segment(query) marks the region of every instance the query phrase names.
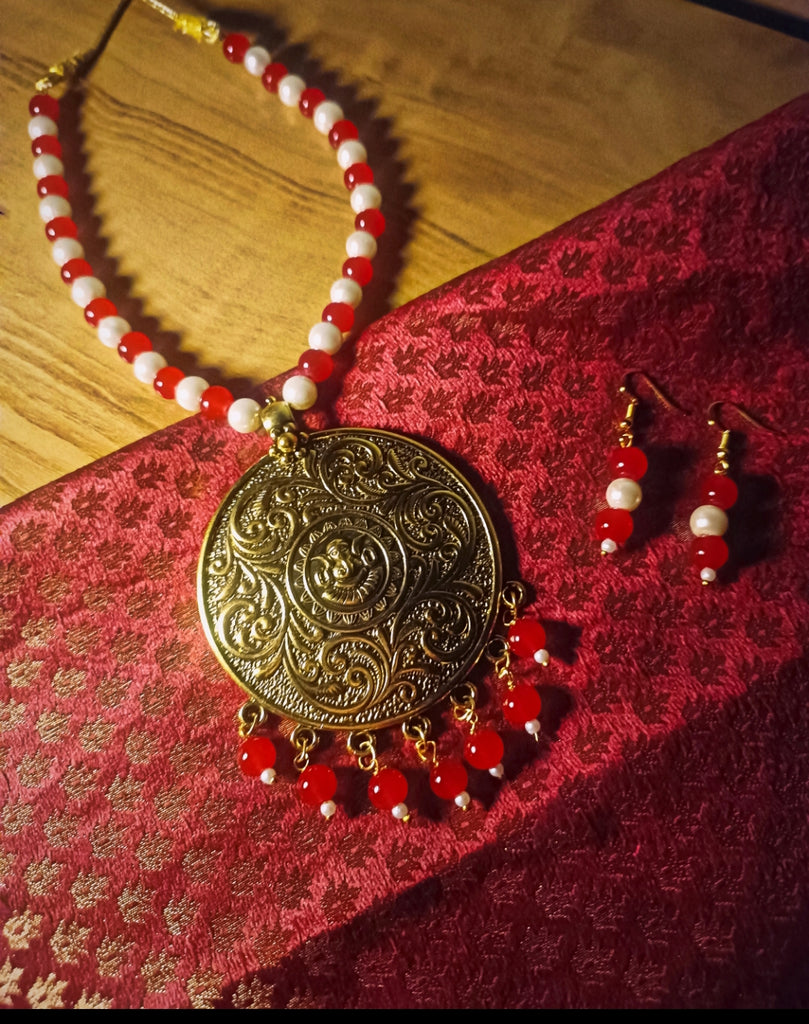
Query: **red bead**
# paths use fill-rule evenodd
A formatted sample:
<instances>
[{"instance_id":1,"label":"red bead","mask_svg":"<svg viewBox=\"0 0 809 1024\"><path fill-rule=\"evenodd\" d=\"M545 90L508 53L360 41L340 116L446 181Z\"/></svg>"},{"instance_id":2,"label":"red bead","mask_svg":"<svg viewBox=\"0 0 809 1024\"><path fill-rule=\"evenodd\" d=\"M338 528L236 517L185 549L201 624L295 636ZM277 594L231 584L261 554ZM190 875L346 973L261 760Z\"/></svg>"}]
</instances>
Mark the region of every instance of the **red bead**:
<instances>
[{"instance_id":1,"label":"red bead","mask_svg":"<svg viewBox=\"0 0 809 1024\"><path fill-rule=\"evenodd\" d=\"M306 118L312 118L316 107L322 103L325 99L325 95L319 88L305 88L301 94L298 105L301 112Z\"/></svg>"},{"instance_id":2,"label":"red bead","mask_svg":"<svg viewBox=\"0 0 809 1024\"><path fill-rule=\"evenodd\" d=\"M407 796L408 786L404 775L396 769L388 768L383 768L369 780L368 793L370 801L376 809L390 811L399 804L404 802Z\"/></svg>"},{"instance_id":3,"label":"red bead","mask_svg":"<svg viewBox=\"0 0 809 1024\"><path fill-rule=\"evenodd\" d=\"M328 133L328 140L332 148L337 149L345 141L358 138L358 131L355 125L349 120L343 119L336 122Z\"/></svg>"},{"instance_id":4,"label":"red bead","mask_svg":"<svg viewBox=\"0 0 809 1024\"><path fill-rule=\"evenodd\" d=\"M116 306L111 300L102 297L92 300L84 309L84 315L87 322L94 327L98 326L99 321L109 316L116 316L118 311Z\"/></svg>"},{"instance_id":5,"label":"red bead","mask_svg":"<svg viewBox=\"0 0 809 1024\"><path fill-rule=\"evenodd\" d=\"M259 777L263 771L274 767L276 759L276 750L274 745L268 737L262 736L250 736L240 744L237 756L237 762L243 773L250 777Z\"/></svg>"},{"instance_id":6,"label":"red bead","mask_svg":"<svg viewBox=\"0 0 809 1024\"><path fill-rule=\"evenodd\" d=\"M354 310L349 304L336 302L328 304L324 309L322 315L323 322L331 323L338 327L340 331L344 333L350 330L354 322Z\"/></svg>"},{"instance_id":7,"label":"red bead","mask_svg":"<svg viewBox=\"0 0 809 1024\"><path fill-rule=\"evenodd\" d=\"M508 640L509 646L514 654L519 657L533 657L535 653L544 648L546 639L545 631L540 623L532 619L518 619L508 630Z\"/></svg>"},{"instance_id":8,"label":"red bead","mask_svg":"<svg viewBox=\"0 0 809 1024\"><path fill-rule=\"evenodd\" d=\"M365 163L357 163L350 166L344 173L344 181L345 187L349 190L353 190L358 184L368 184L373 182L374 178L373 172L369 165Z\"/></svg>"},{"instance_id":9,"label":"red bead","mask_svg":"<svg viewBox=\"0 0 809 1024\"><path fill-rule=\"evenodd\" d=\"M511 724L521 726L528 722L538 718L541 710L541 698L534 688L526 684L520 684L506 694L502 704L504 716Z\"/></svg>"},{"instance_id":10,"label":"red bead","mask_svg":"<svg viewBox=\"0 0 809 1024\"><path fill-rule=\"evenodd\" d=\"M37 94L32 97L29 103L29 112L31 117L40 116L45 116L55 121L58 121L59 113L59 103L56 98L48 94Z\"/></svg>"},{"instance_id":11,"label":"red bead","mask_svg":"<svg viewBox=\"0 0 809 1024\"><path fill-rule=\"evenodd\" d=\"M727 510L734 505L738 497L738 488L735 482L728 476L721 474L713 474L710 478L704 481L701 488L700 503L714 505Z\"/></svg>"},{"instance_id":12,"label":"red bead","mask_svg":"<svg viewBox=\"0 0 809 1024\"><path fill-rule=\"evenodd\" d=\"M211 386L202 392L200 403L200 412L203 418L211 420L225 418L230 407L233 402L233 396L227 388L220 386Z\"/></svg>"},{"instance_id":13,"label":"red bead","mask_svg":"<svg viewBox=\"0 0 809 1024\"><path fill-rule=\"evenodd\" d=\"M332 799L336 791L337 783L335 773L329 766L321 764L311 764L302 771L297 781L297 791L302 801L309 806L318 807L324 802Z\"/></svg>"},{"instance_id":14,"label":"red bead","mask_svg":"<svg viewBox=\"0 0 809 1024\"><path fill-rule=\"evenodd\" d=\"M242 63L245 55L250 46L250 41L245 35L238 33L231 33L224 38L223 45L223 52L226 59L232 63L237 64Z\"/></svg>"},{"instance_id":15,"label":"red bead","mask_svg":"<svg viewBox=\"0 0 809 1024\"><path fill-rule=\"evenodd\" d=\"M61 268L61 277L66 284L71 284L76 280L85 276L93 276L92 268L86 260L79 258L68 260Z\"/></svg>"},{"instance_id":16,"label":"red bead","mask_svg":"<svg viewBox=\"0 0 809 1024\"><path fill-rule=\"evenodd\" d=\"M261 80L264 87L269 93L277 93L279 83L288 73L286 66L281 63L276 62L268 64L262 75Z\"/></svg>"},{"instance_id":17,"label":"red bead","mask_svg":"<svg viewBox=\"0 0 809 1024\"><path fill-rule=\"evenodd\" d=\"M498 733L492 730L484 729L470 736L466 742L464 756L468 763L478 769L488 771L501 763L504 751L504 744Z\"/></svg>"},{"instance_id":18,"label":"red bead","mask_svg":"<svg viewBox=\"0 0 809 1024\"><path fill-rule=\"evenodd\" d=\"M170 400L175 397L175 391L176 387L185 376L183 372L176 367L170 366L166 366L159 370L154 379L153 384L154 389L165 399Z\"/></svg>"},{"instance_id":19,"label":"red bead","mask_svg":"<svg viewBox=\"0 0 809 1024\"><path fill-rule=\"evenodd\" d=\"M129 363L132 363L137 356L143 352L152 350L153 346L151 341L146 335L141 332L134 331L124 334L118 344L117 349L120 356Z\"/></svg>"},{"instance_id":20,"label":"red bead","mask_svg":"<svg viewBox=\"0 0 809 1024\"><path fill-rule=\"evenodd\" d=\"M633 522L631 514L627 510L607 508L597 514L595 522L595 535L597 540L602 541L609 539L613 540L616 544L622 544L629 538L633 529Z\"/></svg>"},{"instance_id":21,"label":"red bead","mask_svg":"<svg viewBox=\"0 0 809 1024\"><path fill-rule=\"evenodd\" d=\"M70 237L75 238L78 232L76 223L69 217L56 217L46 224L45 229L47 238L51 241L61 237Z\"/></svg>"},{"instance_id":22,"label":"red bead","mask_svg":"<svg viewBox=\"0 0 809 1024\"><path fill-rule=\"evenodd\" d=\"M728 546L722 537L718 536L695 537L691 546L691 562L698 569L708 568L717 570L725 564L729 556Z\"/></svg>"},{"instance_id":23,"label":"red bead","mask_svg":"<svg viewBox=\"0 0 809 1024\"><path fill-rule=\"evenodd\" d=\"M298 367L302 374L317 383L321 382L327 379L333 371L333 361L330 355L323 351L309 349L299 357Z\"/></svg>"},{"instance_id":24,"label":"red bead","mask_svg":"<svg viewBox=\"0 0 809 1024\"><path fill-rule=\"evenodd\" d=\"M45 155L52 155L61 159L62 155L62 149L60 141L56 136L50 135L42 135L32 141L31 146L31 150L34 157Z\"/></svg>"},{"instance_id":25,"label":"red bead","mask_svg":"<svg viewBox=\"0 0 809 1024\"><path fill-rule=\"evenodd\" d=\"M342 267L342 275L353 280L362 287L365 287L371 280L373 276L373 270L371 261L364 257L351 257L345 261Z\"/></svg>"},{"instance_id":26,"label":"red bead","mask_svg":"<svg viewBox=\"0 0 809 1024\"><path fill-rule=\"evenodd\" d=\"M374 236L378 238L385 230L385 219L383 214L378 209L370 208L357 214L355 218L355 229L361 231L366 231Z\"/></svg>"},{"instance_id":27,"label":"red bead","mask_svg":"<svg viewBox=\"0 0 809 1024\"><path fill-rule=\"evenodd\" d=\"M453 800L466 789L468 778L467 770L459 760L449 759L441 762L433 767L430 773L430 786L434 794L442 799Z\"/></svg>"},{"instance_id":28,"label":"red bead","mask_svg":"<svg viewBox=\"0 0 809 1024\"><path fill-rule=\"evenodd\" d=\"M48 195L55 195L67 198L69 193L67 183L63 177L59 175L50 175L40 178L37 182L37 194L41 199Z\"/></svg>"},{"instance_id":29,"label":"red bead","mask_svg":"<svg viewBox=\"0 0 809 1024\"><path fill-rule=\"evenodd\" d=\"M639 480L644 476L648 467L648 461L643 451L631 445L630 447L616 447L609 453L609 464L615 477Z\"/></svg>"}]
</instances>

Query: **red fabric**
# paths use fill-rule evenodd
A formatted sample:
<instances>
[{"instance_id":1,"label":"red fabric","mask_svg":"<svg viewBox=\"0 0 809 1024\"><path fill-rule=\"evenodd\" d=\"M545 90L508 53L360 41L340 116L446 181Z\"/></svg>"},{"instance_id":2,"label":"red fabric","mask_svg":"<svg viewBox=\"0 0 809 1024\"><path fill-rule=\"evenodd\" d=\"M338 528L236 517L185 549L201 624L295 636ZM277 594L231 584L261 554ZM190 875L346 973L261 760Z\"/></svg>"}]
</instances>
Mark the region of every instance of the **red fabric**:
<instances>
[{"instance_id":1,"label":"red fabric","mask_svg":"<svg viewBox=\"0 0 809 1024\"><path fill-rule=\"evenodd\" d=\"M192 418L21 500L2 513L2 684L0 742L7 797L2 814L4 878L0 995L5 1006L244 1007L803 1006L809 998L806 957L809 737L807 706L807 325L809 321L809 98L804 98L546 236L386 316L360 337L334 409L337 422L409 431L449 451L479 486L501 530L508 577L518 575L537 589L534 609L548 629L553 665L542 677L544 739L539 745L503 725L493 698L482 712L506 737L506 780L471 771L472 808L464 815L432 798L416 758L391 736L382 760L404 766L419 813L407 827L368 807L363 777L332 747L325 756L339 767L342 808L330 824L297 802L285 754L272 790L241 778L234 761L237 693L208 652L196 614L194 578L200 538L222 495L263 446ZM645 402L638 438L651 463L632 541L624 553L601 559L591 522L606 485L620 378L634 366L645 369L695 415L689 418ZM751 430L732 460L741 498L730 514L733 561L721 584L701 589L688 563L688 519L717 444L702 411L718 398L739 402L787 435ZM439 747L459 753L461 731L448 720Z\"/></svg>"}]
</instances>

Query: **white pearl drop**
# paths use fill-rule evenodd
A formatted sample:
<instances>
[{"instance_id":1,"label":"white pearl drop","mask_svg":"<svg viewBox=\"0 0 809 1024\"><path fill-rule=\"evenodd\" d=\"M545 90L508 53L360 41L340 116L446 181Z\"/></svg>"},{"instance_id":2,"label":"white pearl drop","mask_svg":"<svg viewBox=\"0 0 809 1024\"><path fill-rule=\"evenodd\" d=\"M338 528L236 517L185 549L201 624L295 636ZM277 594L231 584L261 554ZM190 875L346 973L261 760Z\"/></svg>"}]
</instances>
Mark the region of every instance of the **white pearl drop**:
<instances>
[{"instance_id":1,"label":"white pearl drop","mask_svg":"<svg viewBox=\"0 0 809 1024\"><path fill-rule=\"evenodd\" d=\"M97 298L104 297L106 293L104 284L97 278L90 276L85 276L79 278L71 284L71 298L77 305L83 308L87 306L93 299Z\"/></svg>"},{"instance_id":2,"label":"white pearl drop","mask_svg":"<svg viewBox=\"0 0 809 1024\"><path fill-rule=\"evenodd\" d=\"M550 660L549 652L544 648L535 652L533 656L536 663L544 667L548 665Z\"/></svg>"},{"instance_id":3,"label":"white pearl drop","mask_svg":"<svg viewBox=\"0 0 809 1024\"><path fill-rule=\"evenodd\" d=\"M83 247L76 238L70 237L59 237L53 243L51 249L51 255L57 265L62 266L71 259L84 257L84 251Z\"/></svg>"},{"instance_id":4,"label":"white pearl drop","mask_svg":"<svg viewBox=\"0 0 809 1024\"><path fill-rule=\"evenodd\" d=\"M607 538L601 542L601 551L605 554L612 554L616 552L618 548L617 543L613 539Z\"/></svg>"},{"instance_id":5,"label":"white pearl drop","mask_svg":"<svg viewBox=\"0 0 809 1024\"><path fill-rule=\"evenodd\" d=\"M399 803L393 807L391 812L394 818L398 820L405 820L409 815L409 809L405 803Z\"/></svg>"},{"instance_id":6,"label":"white pearl drop","mask_svg":"<svg viewBox=\"0 0 809 1024\"><path fill-rule=\"evenodd\" d=\"M282 393L283 400L296 409L308 409L317 401L317 388L314 382L306 376L296 375L287 379L283 386Z\"/></svg>"},{"instance_id":7,"label":"white pearl drop","mask_svg":"<svg viewBox=\"0 0 809 1024\"><path fill-rule=\"evenodd\" d=\"M342 170L346 170L354 164L367 162L367 151L364 145L358 139L349 139L341 143L338 148L336 154L338 163Z\"/></svg>"},{"instance_id":8,"label":"white pearl drop","mask_svg":"<svg viewBox=\"0 0 809 1024\"><path fill-rule=\"evenodd\" d=\"M369 209L377 209L381 206L382 198L380 190L373 183L363 183L356 186L350 193L350 203L352 210L357 214Z\"/></svg>"},{"instance_id":9,"label":"white pearl drop","mask_svg":"<svg viewBox=\"0 0 809 1024\"><path fill-rule=\"evenodd\" d=\"M324 135L328 135L335 123L344 117L342 109L338 104L332 101L324 101L317 106L314 113L313 120L314 125L317 131Z\"/></svg>"},{"instance_id":10,"label":"white pearl drop","mask_svg":"<svg viewBox=\"0 0 809 1024\"><path fill-rule=\"evenodd\" d=\"M530 735L537 735L541 730L541 725L538 719L533 719L525 723L525 731Z\"/></svg>"},{"instance_id":11,"label":"white pearl drop","mask_svg":"<svg viewBox=\"0 0 809 1024\"><path fill-rule=\"evenodd\" d=\"M705 567L700 571L700 578L703 582L708 583L715 581L716 577L716 572L713 568Z\"/></svg>"},{"instance_id":12,"label":"white pearl drop","mask_svg":"<svg viewBox=\"0 0 809 1024\"><path fill-rule=\"evenodd\" d=\"M98 324L97 333L99 339L103 345L109 348L116 348L124 335L131 331L131 326L125 319L119 316L110 316L102 319Z\"/></svg>"},{"instance_id":13,"label":"white pearl drop","mask_svg":"<svg viewBox=\"0 0 809 1024\"><path fill-rule=\"evenodd\" d=\"M321 322L314 325L310 330L308 340L310 348L323 351L330 355L336 353L342 347L343 337L338 327L333 323Z\"/></svg>"},{"instance_id":14,"label":"white pearl drop","mask_svg":"<svg viewBox=\"0 0 809 1024\"><path fill-rule=\"evenodd\" d=\"M331 800L327 800L321 804L320 809L321 814L327 819L331 818L336 813L336 806L335 802Z\"/></svg>"},{"instance_id":15,"label":"white pearl drop","mask_svg":"<svg viewBox=\"0 0 809 1024\"><path fill-rule=\"evenodd\" d=\"M41 220L46 224L51 220L57 217L70 217L72 213L71 205L67 199L61 196L55 195L47 195L40 200L38 209Z\"/></svg>"},{"instance_id":16,"label":"white pearl drop","mask_svg":"<svg viewBox=\"0 0 809 1024\"><path fill-rule=\"evenodd\" d=\"M260 404L251 398L242 398L234 401L228 409L227 417L229 425L237 432L245 434L254 432L260 425Z\"/></svg>"},{"instance_id":17,"label":"white pearl drop","mask_svg":"<svg viewBox=\"0 0 809 1024\"><path fill-rule=\"evenodd\" d=\"M489 770L489 774L498 779L502 778L504 774L504 769L502 763L500 763Z\"/></svg>"},{"instance_id":18,"label":"white pearl drop","mask_svg":"<svg viewBox=\"0 0 809 1024\"><path fill-rule=\"evenodd\" d=\"M62 161L57 157L51 154L42 154L33 160L33 172L36 179L39 180L47 176L56 175L62 176L64 172L64 166Z\"/></svg>"},{"instance_id":19,"label":"white pearl drop","mask_svg":"<svg viewBox=\"0 0 809 1024\"><path fill-rule=\"evenodd\" d=\"M271 60L271 55L264 47L258 46L253 46L247 50L243 59L243 65L246 71L251 75L256 77L260 77Z\"/></svg>"},{"instance_id":20,"label":"white pearl drop","mask_svg":"<svg viewBox=\"0 0 809 1024\"><path fill-rule=\"evenodd\" d=\"M606 492L606 500L611 509L622 509L630 512L636 509L642 500L642 491L640 486L636 481L629 478L618 478L610 483Z\"/></svg>"},{"instance_id":21,"label":"white pearl drop","mask_svg":"<svg viewBox=\"0 0 809 1024\"><path fill-rule=\"evenodd\" d=\"M467 791L463 791L456 796L454 801L457 806L461 808L465 808L469 805L470 801L470 797Z\"/></svg>"},{"instance_id":22,"label":"white pearl drop","mask_svg":"<svg viewBox=\"0 0 809 1024\"><path fill-rule=\"evenodd\" d=\"M140 353L135 359L132 364L134 374L137 380L145 384L152 385L158 372L167 365L165 358L159 353L151 350Z\"/></svg>"},{"instance_id":23,"label":"white pearl drop","mask_svg":"<svg viewBox=\"0 0 809 1024\"><path fill-rule=\"evenodd\" d=\"M369 232L361 231L354 231L348 238L346 242L346 252L349 257L363 257L371 259L376 255L377 249L377 244L375 238Z\"/></svg>"},{"instance_id":24,"label":"white pearl drop","mask_svg":"<svg viewBox=\"0 0 809 1024\"><path fill-rule=\"evenodd\" d=\"M306 86L304 80L298 76L289 74L282 78L278 85L278 95L281 102L286 106L292 108L296 107L299 103L300 97Z\"/></svg>"},{"instance_id":25,"label":"white pearl drop","mask_svg":"<svg viewBox=\"0 0 809 1024\"><path fill-rule=\"evenodd\" d=\"M690 530L696 537L711 536L722 536L728 528L728 518L724 510L714 505L704 505L696 508L690 518Z\"/></svg>"},{"instance_id":26,"label":"white pearl drop","mask_svg":"<svg viewBox=\"0 0 809 1024\"><path fill-rule=\"evenodd\" d=\"M272 768L266 768L259 774L260 781L266 785L270 785L275 781L276 775L276 771Z\"/></svg>"},{"instance_id":27,"label":"white pearl drop","mask_svg":"<svg viewBox=\"0 0 809 1024\"><path fill-rule=\"evenodd\" d=\"M58 127L55 121L48 117L43 115L37 115L28 121L28 133L29 137L32 141L43 135L58 135Z\"/></svg>"},{"instance_id":28,"label":"white pearl drop","mask_svg":"<svg viewBox=\"0 0 809 1024\"><path fill-rule=\"evenodd\" d=\"M198 376L186 376L176 385L174 397L178 405L185 410L191 412L198 412L200 407L200 401L202 393L209 387L209 383L204 379Z\"/></svg>"},{"instance_id":29,"label":"white pearl drop","mask_svg":"<svg viewBox=\"0 0 809 1024\"><path fill-rule=\"evenodd\" d=\"M353 308L357 307L361 301L362 297L362 290L355 280L347 278L341 278L333 283L330 290L330 298L332 302L336 302L348 304Z\"/></svg>"}]
</instances>

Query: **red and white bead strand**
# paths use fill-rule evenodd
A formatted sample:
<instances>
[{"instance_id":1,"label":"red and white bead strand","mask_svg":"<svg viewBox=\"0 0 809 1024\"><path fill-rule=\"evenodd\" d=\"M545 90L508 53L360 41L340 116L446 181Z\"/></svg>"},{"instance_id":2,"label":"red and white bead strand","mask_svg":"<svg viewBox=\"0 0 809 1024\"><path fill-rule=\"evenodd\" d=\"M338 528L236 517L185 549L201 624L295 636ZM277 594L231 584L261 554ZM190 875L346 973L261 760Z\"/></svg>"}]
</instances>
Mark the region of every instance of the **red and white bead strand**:
<instances>
[{"instance_id":1,"label":"red and white bead strand","mask_svg":"<svg viewBox=\"0 0 809 1024\"><path fill-rule=\"evenodd\" d=\"M58 135L59 101L49 94L37 94L30 100L28 130L34 158L33 171L37 181L40 217L45 223L53 259L61 269L62 279L70 286L72 300L83 309L86 321L96 329L100 341L132 365L136 379L152 386L163 398L175 400L182 408L212 420L225 419L239 433L251 433L260 427L260 404L251 398L235 399L227 388L210 384L200 376L185 376L179 368L170 366L145 334L135 331L106 296L105 287L86 260L72 212ZM344 117L341 108L280 64L271 62L270 53L241 34L231 34L224 39L223 52L230 63L241 64L251 76L260 77L266 91L277 94L284 106L297 107L335 149L355 216L354 231L348 236L341 277L334 282L320 321L309 330L309 347L298 360L298 372L288 378L283 387L283 399L296 410L309 409L317 400L317 385L330 377L333 367L332 357L341 347L354 322L354 313L373 274L371 262L377 251L377 239L385 229L380 195L355 125Z\"/></svg>"}]
</instances>

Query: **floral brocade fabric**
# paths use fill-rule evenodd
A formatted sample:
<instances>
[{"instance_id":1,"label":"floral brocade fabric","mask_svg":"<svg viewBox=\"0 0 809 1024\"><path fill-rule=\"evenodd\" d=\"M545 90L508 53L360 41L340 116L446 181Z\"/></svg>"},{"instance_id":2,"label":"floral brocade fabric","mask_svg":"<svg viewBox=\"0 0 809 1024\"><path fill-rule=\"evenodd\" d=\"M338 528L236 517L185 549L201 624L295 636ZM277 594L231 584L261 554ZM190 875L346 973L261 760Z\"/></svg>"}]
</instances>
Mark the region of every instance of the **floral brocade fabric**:
<instances>
[{"instance_id":1,"label":"floral brocade fabric","mask_svg":"<svg viewBox=\"0 0 809 1024\"><path fill-rule=\"evenodd\" d=\"M470 769L471 806L465 814L431 796L424 769L396 731L381 743L381 761L406 771L414 817L407 826L369 807L364 776L334 742L321 756L337 767L339 811L329 823L297 800L289 754L282 754L273 788L242 777L235 763L237 691L209 651L198 620L194 579L202 534L227 490L265 446L192 418L15 502L0 515L0 755L3 782L0 1004L7 1007L380 1007L786 1007L809 1003L804 926L809 912L809 590L809 424L809 98L803 98L557 230L384 317L357 339L330 421L410 433L447 454L480 491L500 533L507 577L525 579L547 632L552 666L519 674L541 688L541 742L505 725L492 679L481 714L506 740L504 780ZM602 558L591 526L607 485L623 375L636 367L647 372L693 414L666 410L643 391L636 441L650 459L633 535L618 554ZM707 427L705 410L715 400L739 403L781 433L762 431L726 414L735 433L730 462L741 496L729 515L731 560L713 586L701 587L689 560L689 517L714 460L719 433ZM460 754L464 731L445 713L438 734L440 752Z\"/></svg>"}]
</instances>

